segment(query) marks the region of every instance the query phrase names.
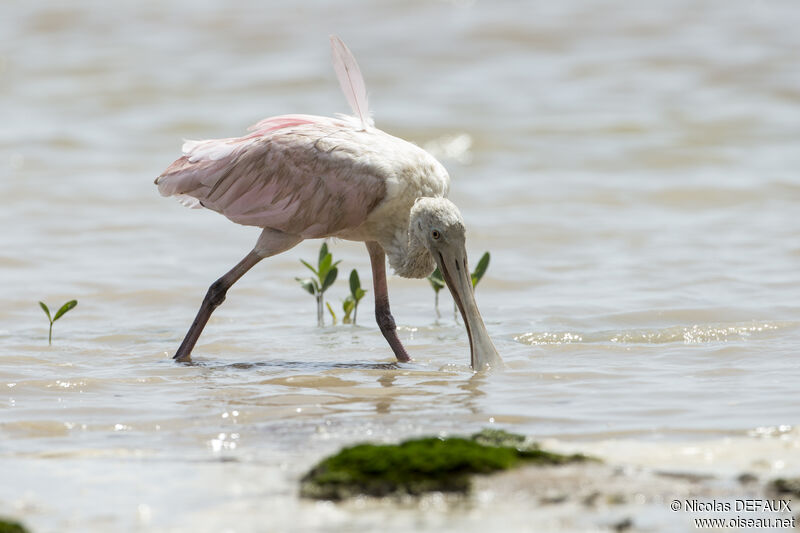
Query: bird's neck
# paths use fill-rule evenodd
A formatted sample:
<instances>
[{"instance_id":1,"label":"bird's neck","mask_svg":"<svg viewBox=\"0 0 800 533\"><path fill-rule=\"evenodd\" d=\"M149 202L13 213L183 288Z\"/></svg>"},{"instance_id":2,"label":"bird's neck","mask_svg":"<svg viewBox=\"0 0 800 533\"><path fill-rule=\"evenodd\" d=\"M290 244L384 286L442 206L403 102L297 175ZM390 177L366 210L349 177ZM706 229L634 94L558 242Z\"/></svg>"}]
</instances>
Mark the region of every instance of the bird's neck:
<instances>
[{"instance_id":1,"label":"bird's neck","mask_svg":"<svg viewBox=\"0 0 800 533\"><path fill-rule=\"evenodd\" d=\"M390 247L386 250L390 265L398 276L409 278L422 278L426 277L432 273L435 267L435 263L429 251L418 237L417 238L412 230L402 235L398 235Z\"/></svg>"}]
</instances>

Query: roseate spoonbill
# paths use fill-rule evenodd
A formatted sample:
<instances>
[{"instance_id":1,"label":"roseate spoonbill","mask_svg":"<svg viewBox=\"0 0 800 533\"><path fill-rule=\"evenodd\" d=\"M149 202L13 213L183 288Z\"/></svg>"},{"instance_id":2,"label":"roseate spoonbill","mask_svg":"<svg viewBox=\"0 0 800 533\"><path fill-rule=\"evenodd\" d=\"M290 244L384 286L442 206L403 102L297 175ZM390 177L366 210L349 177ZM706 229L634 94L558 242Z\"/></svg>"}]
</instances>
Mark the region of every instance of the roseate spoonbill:
<instances>
[{"instance_id":1,"label":"roseate spoonbill","mask_svg":"<svg viewBox=\"0 0 800 533\"><path fill-rule=\"evenodd\" d=\"M369 115L366 88L357 63L346 45L337 36L331 36L334 69L355 116L338 115L334 118L306 115L285 115L264 119L250 128L250 134L236 138L188 141L183 146L183 156L170 165L155 181L162 196L177 196L186 206L214 209L234 222L263 228L254 248L239 263L210 286L195 319L173 359L186 362L213 310L224 301L227 290L259 261L290 249L305 239L332 237L365 242L371 263L374 287L376 321L399 362L411 360L397 335L389 304L385 268L386 258L399 276L424 279L438 265L463 317L469 340L473 370L501 367L503 363L488 334L474 299L465 249L465 226L458 208L446 198L450 179L444 167L422 148L377 129Z\"/></svg>"}]
</instances>

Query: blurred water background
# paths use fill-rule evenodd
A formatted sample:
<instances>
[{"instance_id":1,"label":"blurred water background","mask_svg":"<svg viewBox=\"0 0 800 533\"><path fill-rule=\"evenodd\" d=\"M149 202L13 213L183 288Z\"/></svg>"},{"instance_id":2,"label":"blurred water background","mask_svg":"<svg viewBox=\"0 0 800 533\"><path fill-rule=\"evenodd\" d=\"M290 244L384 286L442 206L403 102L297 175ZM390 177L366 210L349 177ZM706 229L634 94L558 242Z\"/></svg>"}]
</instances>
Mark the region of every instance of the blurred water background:
<instances>
[{"instance_id":1,"label":"blurred water background","mask_svg":"<svg viewBox=\"0 0 800 533\"><path fill-rule=\"evenodd\" d=\"M515 2L461 1L314 2L212 1L33 2L5 0L0 5L0 432L0 514L20 517L36 531L444 531L527 530L540 517L539 529L569 529L570 523L540 516L535 504L492 502L489 496L460 507L335 506L298 500L297 480L316 460L347 443L433 434L464 434L486 427L499 427L599 455L613 462L713 472L724 477L747 469L768 476L800 473L798 358L800 323L800 10L794 1ZM293 279L305 274L298 258L314 259L320 243L314 240L259 265L233 288L200 339L192 367L170 361L208 286L252 248L259 230L235 225L213 212L191 211L158 195L152 181L179 153L182 139L237 136L262 117L295 112L325 115L348 111L331 67L327 35L339 33L361 62L378 127L428 148L450 169L453 199L466 218L471 261L491 250L491 266L477 290L478 304L509 371L484 377L469 371L467 337L444 290L438 320L427 281L390 278L390 299L413 363L397 365L373 321L369 264L363 244L335 241L330 248L341 264L340 281L326 294L337 311L347 293L346 275L356 267L369 291L359 310L359 325L316 327L314 302ZM56 307L74 297L80 305L55 324L52 348L38 299ZM652 529L670 531L686 526L688 518L674 514L655 519Z\"/></svg>"}]
</instances>

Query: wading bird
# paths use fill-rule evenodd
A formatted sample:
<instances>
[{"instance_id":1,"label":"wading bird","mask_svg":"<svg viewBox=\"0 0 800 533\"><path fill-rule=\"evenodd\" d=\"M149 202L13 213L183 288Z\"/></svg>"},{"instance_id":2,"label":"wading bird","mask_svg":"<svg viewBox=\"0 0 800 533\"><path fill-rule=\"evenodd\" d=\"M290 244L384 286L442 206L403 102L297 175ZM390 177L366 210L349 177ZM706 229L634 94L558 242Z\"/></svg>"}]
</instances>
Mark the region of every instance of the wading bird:
<instances>
[{"instance_id":1,"label":"wading bird","mask_svg":"<svg viewBox=\"0 0 800 533\"><path fill-rule=\"evenodd\" d=\"M337 36L331 36L334 69L355 116L339 115L335 118L307 115L285 115L264 119L250 128L250 133L242 137L184 142L183 156L174 162L155 181L162 196L176 196L188 207L204 207L220 213L236 223L264 228L253 249L235 266L210 286L196 317L173 359L186 362L213 310L224 301L228 289L260 260L284 252L305 239L330 237L365 242L372 266L376 321L399 362L411 360L398 337L389 304L385 269L386 257L398 276L424 279L438 266L464 319L470 346L472 368L478 371L503 365L475 303L465 249L465 226L458 208L446 198L449 188L449 175L443 166L422 148L375 128L368 110L366 87L359 68L351 52Z\"/></svg>"}]
</instances>

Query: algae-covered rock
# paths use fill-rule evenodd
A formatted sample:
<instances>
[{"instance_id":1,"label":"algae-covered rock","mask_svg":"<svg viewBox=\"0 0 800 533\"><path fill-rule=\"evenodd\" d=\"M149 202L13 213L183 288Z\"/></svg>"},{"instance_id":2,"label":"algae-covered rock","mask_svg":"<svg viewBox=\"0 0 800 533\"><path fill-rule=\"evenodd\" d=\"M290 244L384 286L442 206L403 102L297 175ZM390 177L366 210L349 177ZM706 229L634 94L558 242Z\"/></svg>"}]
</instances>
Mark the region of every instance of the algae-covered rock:
<instances>
[{"instance_id":1,"label":"algae-covered rock","mask_svg":"<svg viewBox=\"0 0 800 533\"><path fill-rule=\"evenodd\" d=\"M522 435L510 433L504 430L496 429L485 429L480 432L475 434L471 437L474 441L487 446L496 446L511 447L519 449L524 449L532 447L539 447L534 443L528 443L526 438Z\"/></svg>"},{"instance_id":2,"label":"algae-covered rock","mask_svg":"<svg viewBox=\"0 0 800 533\"><path fill-rule=\"evenodd\" d=\"M508 469L523 464L553 465L588 460L584 455L563 455L541 450L534 444L527 445L524 437L496 430L480 432L470 438L453 437L449 438L432 437L415 439L392 445L361 444L343 449L337 454L324 459L302 478L301 495L310 498L338 500L357 495L384 496L392 494L416 495L431 491L454 492L467 492L470 487L470 475L485 474Z\"/></svg>"},{"instance_id":3,"label":"algae-covered rock","mask_svg":"<svg viewBox=\"0 0 800 533\"><path fill-rule=\"evenodd\" d=\"M772 491L778 494L787 494L793 496L800 497L800 477L793 478L777 478L769 483L768 488Z\"/></svg>"},{"instance_id":4,"label":"algae-covered rock","mask_svg":"<svg viewBox=\"0 0 800 533\"><path fill-rule=\"evenodd\" d=\"M11 520L0 518L0 533L28 533L28 531L23 525L18 522Z\"/></svg>"},{"instance_id":5,"label":"algae-covered rock","mask_svg":"<svg viewBox=\"0 0 800 533\"><path fill-rule=\"evenodd\" d=\"M471 437L472 440L485 446L513 448L517 450L520 457L525 460L527 464L550 465L555 465L596 459L579 454L567 455L545 451L541 449L537 443L528 441L524 436L507 432L503 430L491 429L485 429Z\"/></svg>"}]
</instances>

